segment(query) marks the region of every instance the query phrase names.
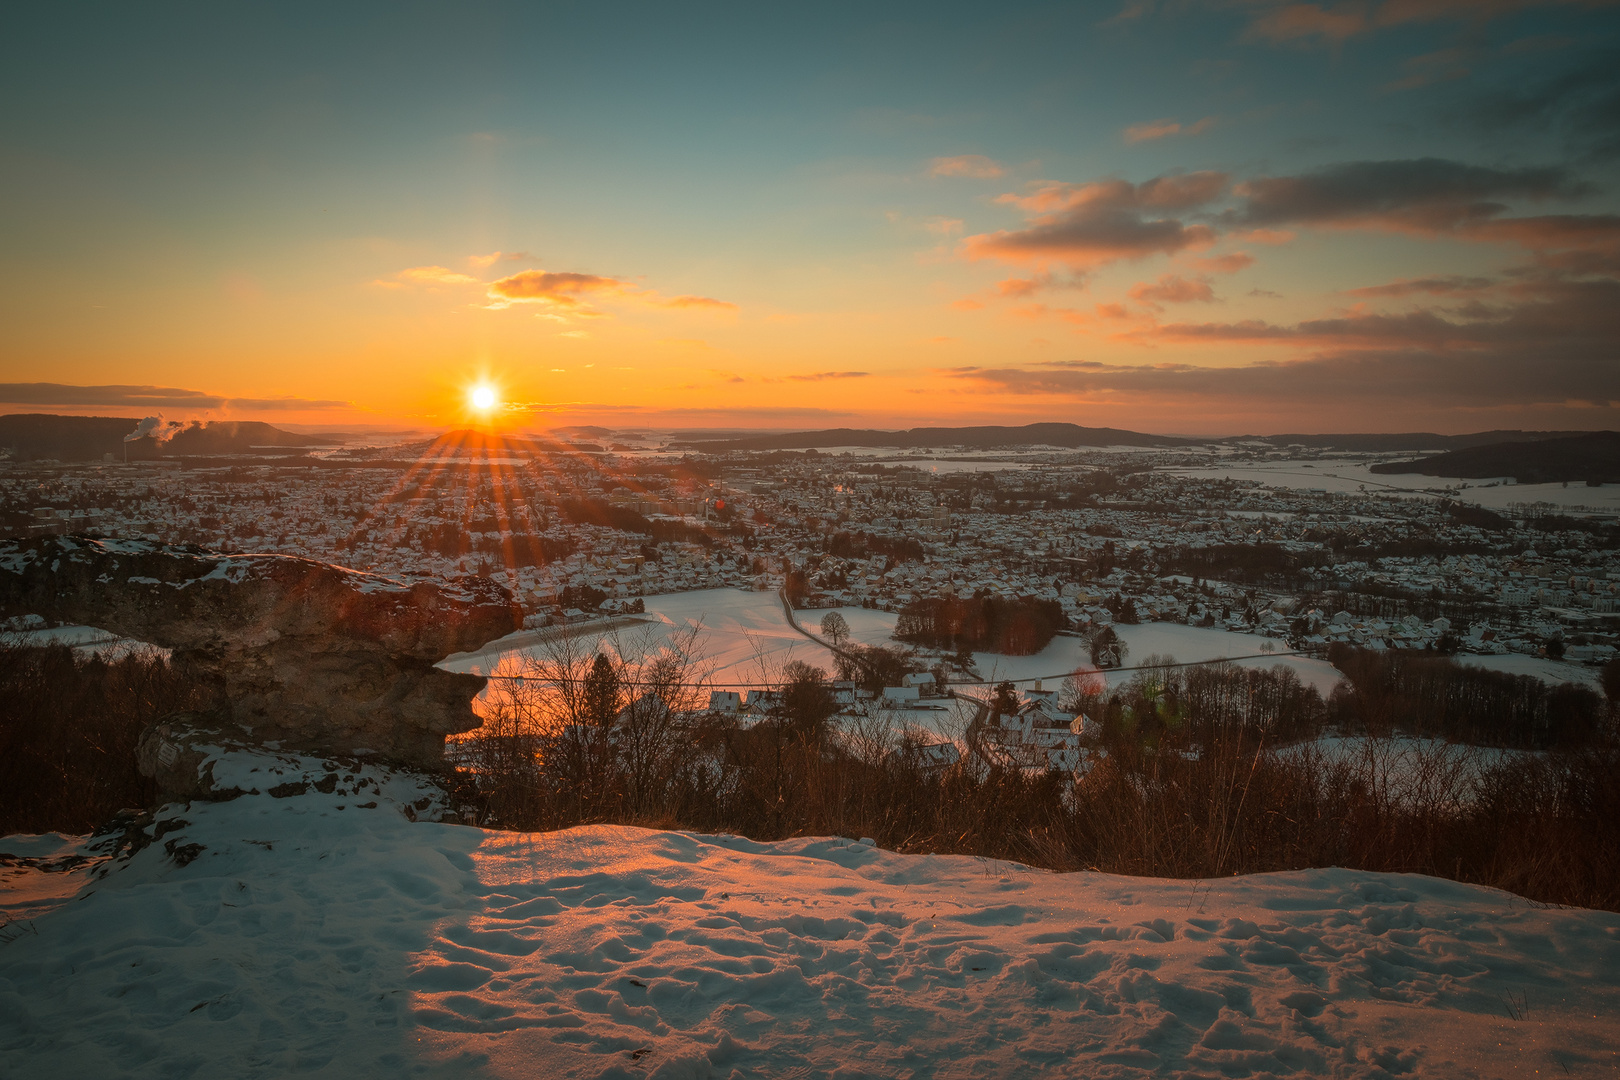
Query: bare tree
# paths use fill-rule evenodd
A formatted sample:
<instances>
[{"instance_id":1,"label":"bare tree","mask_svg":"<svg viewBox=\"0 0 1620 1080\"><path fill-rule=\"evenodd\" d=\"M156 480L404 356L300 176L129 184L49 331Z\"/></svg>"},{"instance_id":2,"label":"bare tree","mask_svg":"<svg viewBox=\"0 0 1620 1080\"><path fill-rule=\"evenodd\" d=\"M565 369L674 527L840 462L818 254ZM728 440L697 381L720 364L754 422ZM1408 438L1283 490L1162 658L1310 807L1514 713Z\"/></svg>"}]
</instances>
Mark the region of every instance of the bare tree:
<instances>
[{"instance_id":1,"label":"bare tree","mask_svg":"<svg viewBox=\"0 0 1620 1080\"><path fill-rule=\"evenodd\" d=\"M834 649L841 648L850 637L850 629L846 620L839 612L833 611L824 616L820 625L823 636Z\"/></svg>"}]
</instances>

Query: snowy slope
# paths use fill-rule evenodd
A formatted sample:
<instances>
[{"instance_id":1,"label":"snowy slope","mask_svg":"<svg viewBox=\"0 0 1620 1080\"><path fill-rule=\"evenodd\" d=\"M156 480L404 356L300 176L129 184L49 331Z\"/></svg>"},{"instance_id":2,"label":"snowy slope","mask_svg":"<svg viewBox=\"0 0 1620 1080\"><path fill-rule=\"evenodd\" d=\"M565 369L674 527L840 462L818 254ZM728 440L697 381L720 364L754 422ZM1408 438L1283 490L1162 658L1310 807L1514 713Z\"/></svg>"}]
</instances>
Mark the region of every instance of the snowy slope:
<instances>
[{"instance_id":1,"label":"snowy slope","mask_svg":"<svg viewBox=\"0 0 1620 1080\"><path fill-rule=\"evenodd\" d=\"M525 835L408 820L399 810L426 797L410 777L342 772L331 793L267 794L329 775L319 763L232 755L228 771L262 792L229 802L165 808L158 821L183 821L58 908L0 932L0 1071L8 1077L551 1076L609 1077L852 1076L1422 1076L1612 1075L1620 1066L1620 915L1538 907L1503 893L1420 877L1317 870L1202 883L1049 873L962 857L897 855L844 839L803 839L774 844L607 826Z\"/></svg>"}]
</instances>

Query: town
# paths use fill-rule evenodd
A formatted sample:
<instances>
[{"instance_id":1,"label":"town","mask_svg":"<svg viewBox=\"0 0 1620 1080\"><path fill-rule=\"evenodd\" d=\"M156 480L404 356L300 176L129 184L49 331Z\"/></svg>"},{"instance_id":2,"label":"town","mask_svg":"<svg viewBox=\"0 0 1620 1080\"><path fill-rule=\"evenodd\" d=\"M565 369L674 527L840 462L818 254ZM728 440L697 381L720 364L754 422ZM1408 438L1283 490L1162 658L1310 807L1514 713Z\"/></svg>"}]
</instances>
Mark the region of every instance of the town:
<instances>
[{"instance_id":1,"label":"town","mask_svg":"<svg viewBox=\"0 0 1620 1080\"><path fill-rule=\"evenodd\" d=\"M1183 450L1050 452L1004 458L943 453L924 461L862 453L656 451L532 453L464 446L444 437L429 444L347 449L315 456L90 463L0 462L0 526L13 535L65 533L146 538L222 551L293 553L401 578L495 577L515 594L531 627L639 610L645 597L722 587L785 592L795 608L856 607L898 612L929 598L992 596L1058 604L1066 631L1085 632L1115 624L1170 622L1257 634L1291 650L1322 655L1333 644L1485 655L1521 654L1596 666L1613 658L1620 639L1620 528L1614 514L1525 501L1494 512L1449 489L1329 491L1197 475L1210 456ZM1271 456L1320 462L1320 451Z\"/></svg>"}]
</instances>

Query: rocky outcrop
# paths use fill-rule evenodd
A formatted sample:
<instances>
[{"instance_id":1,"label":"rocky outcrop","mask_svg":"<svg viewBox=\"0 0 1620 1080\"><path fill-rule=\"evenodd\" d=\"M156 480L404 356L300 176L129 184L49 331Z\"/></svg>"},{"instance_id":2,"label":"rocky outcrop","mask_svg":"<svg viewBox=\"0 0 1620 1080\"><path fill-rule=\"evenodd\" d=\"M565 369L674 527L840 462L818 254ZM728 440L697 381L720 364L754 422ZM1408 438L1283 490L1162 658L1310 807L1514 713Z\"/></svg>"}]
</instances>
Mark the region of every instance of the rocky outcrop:
<instances>
[{"instance_id":1,"label":"rocky outcrop","mask_svg":"<svg viewBox=\"0 0 1620 1080\"><path fill-rule=\"evenodd\" d=\"M75 536L0 541L0 616L34 613L58 621L90 625L170 649L174 665L204 688L210 705L201 715L187 717L187 730L214 728L254 742L302 752L381 757L424 766L441 762L445 736L480 726L470 702L486 683L482 677L443 671L432 665L447 655L476 648L519 627L521 617L509 591L487 578L447 583L409 583L289 555L219 555L191 547ZM157 754L158 748L143 748L143 758Z\"/></svg>"}]
</instances>

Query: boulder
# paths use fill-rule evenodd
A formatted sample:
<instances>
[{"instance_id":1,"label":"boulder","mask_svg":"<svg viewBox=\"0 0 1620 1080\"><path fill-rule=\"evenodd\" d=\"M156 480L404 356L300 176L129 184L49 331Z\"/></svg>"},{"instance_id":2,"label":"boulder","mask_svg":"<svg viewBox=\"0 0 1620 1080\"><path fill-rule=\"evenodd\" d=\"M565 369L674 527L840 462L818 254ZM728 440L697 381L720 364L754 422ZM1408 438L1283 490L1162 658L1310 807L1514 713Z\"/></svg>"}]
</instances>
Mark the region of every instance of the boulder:
<instances>
[{"instance_id":1,"label":"boulder","mask_svg":"<svg viewBox=\"0 0 1620 1080\"><path fill-rule=\"evenodd\" d=\"M174 665L203 688L208 705L200 716L187 717L188 730L213 729L253 742L300 752L379 757L430 768L441 763L445 736L480 726L470 702L486 683L482 677L441 671L433 664L453 652L469 651L520 627L521 613L508 589L484 577L444 582L407 582L289 555L220 555L191 546L61 536L0 541L0 618L32 612L60 622L88 625L167 648Z\"/></svg>"}]
</instances>

